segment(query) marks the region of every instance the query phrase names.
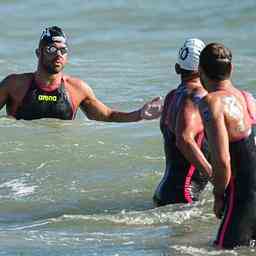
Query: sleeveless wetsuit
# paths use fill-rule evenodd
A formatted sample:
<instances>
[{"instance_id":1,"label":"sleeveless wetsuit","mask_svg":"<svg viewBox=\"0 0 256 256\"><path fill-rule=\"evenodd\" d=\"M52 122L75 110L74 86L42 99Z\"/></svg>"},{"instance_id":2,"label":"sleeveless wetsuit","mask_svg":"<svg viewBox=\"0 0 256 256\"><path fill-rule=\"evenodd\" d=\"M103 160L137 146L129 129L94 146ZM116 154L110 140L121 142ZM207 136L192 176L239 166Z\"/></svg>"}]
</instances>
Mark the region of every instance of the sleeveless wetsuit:
<instances>
[{"instance_id":1,"label":"sleeveless wetsuit","mask_svg":"<svg viewBox=\"0 0 256 256\"><path fill-rule=\"evenodd\" d=\"M208 181L208 176L195 169L195 167L185 158L176 145L176 135L170 131L170 125L175 125L177 113L183 101L187 96L187 88L182 84L176 89L169 93L166 97L160 124L160 128L163 136L166 162L166 166L164 175L156 190L153 198L156 205L160 206L173 203L191 203L198 200L200 192L204 189ZM207 143L202 132L196 136L197 143L207 158L208 156L208 150ZM198 97L194 99L198 102Z\"/></svg>"},{"instance_id":2,"label":"sleeveless wetsuit","mask_svg":"<svg viewBox=\"0 0 256 256\"><path fill-rule=\"evenodd\" d=\"M15 113L11 113L16 119L20 119L29 120L43 118L54 118L66 120L70 120L74 118L75 114L69 94L65 88L63 78L60 86L56 89L52 91L45 91L38 87L34 79L33 79L29 88L23 100L21 105L20 105Z\"/></svg>"},{"instance_id":3,"label":"sleeveless wetsuit","mask_svg":"<svg viewBox=\"0 0 256 256\"><path fill-rule=\"evenodd\" d=\"M249 246L256 247L256 160L255 131L256 131L255 118L249 113L252 119L252 129L251 134L247 137L238 141L229 143L231 162L232 176L225 193L225 202L224 213L221 224L219 228L217 237L215 244L222 248L231 249L237 246Z\"/></svg>"}]
</instances>

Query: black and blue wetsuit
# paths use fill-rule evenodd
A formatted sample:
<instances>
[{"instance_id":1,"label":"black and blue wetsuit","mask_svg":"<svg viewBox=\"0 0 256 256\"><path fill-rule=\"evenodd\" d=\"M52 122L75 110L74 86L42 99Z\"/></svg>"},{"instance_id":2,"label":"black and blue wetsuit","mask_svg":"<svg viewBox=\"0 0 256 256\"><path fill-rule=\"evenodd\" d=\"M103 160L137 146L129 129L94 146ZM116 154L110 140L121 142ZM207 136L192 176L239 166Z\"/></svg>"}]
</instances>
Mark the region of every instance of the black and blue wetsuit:
<instances>
[{"instance_id":1,"label":"black and blue wetsuit","mask_svg":"<svg viewBox=\"0 0 256 256\"><path fill-rule=\"evenodd\" d=\"M160 123L160 127L163 137L166 162L166 166L164 175L154 194L153 198L156 205L159 206L176 203L191 203L198 200L200 193L205 187L208 181L208 176L198 170L185 158L176 145L176 135L171 131L170 126L174 126L176 122L176 117L180 107L185 98L189 95L186 87L182 83L177 89L170 92L166 97L163 111ZM199 146L206 157L208 157L208 151L207 142L202 132L196 136L196 141ZM198 101L197 96L194 101Z\"/></svg>"},{"instance_id":2,"label":"black and blue wetsuit","mask_svg":"<svg viewBox=\"0 0 256 256\"><path fill-rule=\"evenodd\" d=\"M22 103L18 108L15 113L11 113L16 119L20 119L29 120L43 118L56 118L65 120L69 120L73 119L75 115L69 93L68 92L65 87L63 79L59 87L52 91L45 91L37 86L35 79L32 79L31 84L24 98L23 99Z\"/></svg>"}]
</instances>

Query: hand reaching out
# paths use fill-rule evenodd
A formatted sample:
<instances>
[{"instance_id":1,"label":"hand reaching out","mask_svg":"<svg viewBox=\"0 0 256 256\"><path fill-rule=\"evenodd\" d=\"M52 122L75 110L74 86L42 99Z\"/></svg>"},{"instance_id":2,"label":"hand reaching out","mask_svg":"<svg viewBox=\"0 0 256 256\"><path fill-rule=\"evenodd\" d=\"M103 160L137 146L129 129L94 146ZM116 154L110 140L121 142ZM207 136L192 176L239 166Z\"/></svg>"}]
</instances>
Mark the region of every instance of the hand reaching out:
<instances>
[{"instance_id":1,"label":"hand reaching out","mask_svg":"<svg viewBox=\"0 0 256 256\"><path fill-rule=\"evenodd\" d=\"M141 108L140 113L142 119L148 120L152 120L160 117L163 107L162 103L162 99L161 97L157 97L148 102Z\"/></svg>"}]
</instances>

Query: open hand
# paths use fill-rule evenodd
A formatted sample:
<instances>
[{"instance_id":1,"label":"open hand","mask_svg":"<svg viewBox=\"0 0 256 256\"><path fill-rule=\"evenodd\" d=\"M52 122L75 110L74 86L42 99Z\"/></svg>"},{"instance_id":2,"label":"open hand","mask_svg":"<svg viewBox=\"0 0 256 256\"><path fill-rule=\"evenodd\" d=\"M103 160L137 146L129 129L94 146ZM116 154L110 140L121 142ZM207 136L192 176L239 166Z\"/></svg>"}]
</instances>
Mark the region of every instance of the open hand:
<instances>
[{"instance_id":1,"label":"open hand","mask_svg":"<svg viewBox=\"0 0 256 256\"><path fill-rule=\"evenodd\" d=\"M163 107L162 103L162 99L161 97L157 97L148 102L141 108L140 113L142 119L148 120L152 120L160 117Z\"/></svg>"}]
</instances>

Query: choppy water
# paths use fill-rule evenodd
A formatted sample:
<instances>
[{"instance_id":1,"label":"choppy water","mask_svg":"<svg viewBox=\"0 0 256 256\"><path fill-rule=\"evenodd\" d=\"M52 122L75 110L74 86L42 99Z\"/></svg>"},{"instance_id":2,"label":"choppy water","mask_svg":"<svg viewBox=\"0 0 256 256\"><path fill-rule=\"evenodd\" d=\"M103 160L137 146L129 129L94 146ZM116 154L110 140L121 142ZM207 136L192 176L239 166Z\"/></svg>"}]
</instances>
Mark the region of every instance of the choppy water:
<instances>
[{"instance_id":1,"label":"choppy water","mask_svg":"<svg viewBox=\"0 0 256 256\"><path fill-rule=\"evenodd\" d=\"M40 120L30 122L10 120L4 117L0 118L0 255L95 255L128 256L228 255L255 255L255 251L246 248L232 251L217 251L211 245L217 231L218 223L212 213L211 186L207 189L200 203L191 206L185 205L175 205L154 209L151 198L155 188L161 178L164 167L164 157L161 137L157 121L124 124L104 123L88 121L79 111L76 121ZM137 109L147 100L159 95L163 96L179 82L174 72L177 50L187 37L199 37L207 42L220 41L232 49L234 56L234 82L242 88L249 89L255 94L255 77L256 5L254 0L234 1L225 0L221 1L150 0L66 1L31 1L0 0L0 47L1 79L10 73L31 71L36 69L36 57L34 52L43 27L56 24L63 27L69 37L71 49L70 63L66 68L67 73L81 78L89 83L98 97L109 106L125 111Z\"/></svg>"}]
</instances>

